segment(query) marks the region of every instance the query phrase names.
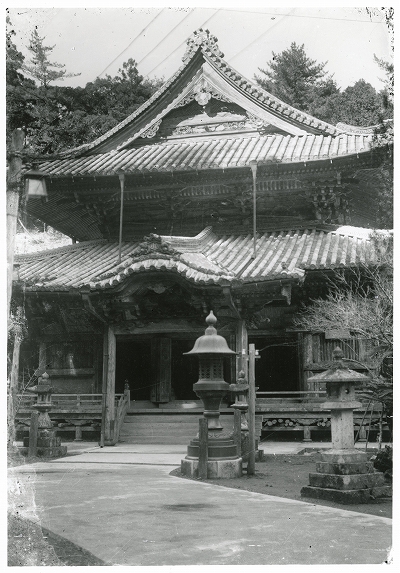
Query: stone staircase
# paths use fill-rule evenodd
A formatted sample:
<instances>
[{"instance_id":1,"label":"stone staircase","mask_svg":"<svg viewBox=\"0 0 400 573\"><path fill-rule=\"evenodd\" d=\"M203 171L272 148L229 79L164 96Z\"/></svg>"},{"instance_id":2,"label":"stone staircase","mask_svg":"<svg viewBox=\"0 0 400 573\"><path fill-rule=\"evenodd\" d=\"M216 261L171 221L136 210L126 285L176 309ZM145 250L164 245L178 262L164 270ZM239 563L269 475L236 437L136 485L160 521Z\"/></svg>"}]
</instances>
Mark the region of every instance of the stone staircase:
<instances>
[{"instance_id":1,"label":"stone staircase","mask_svg":"<svg viewBox=\"0 0 400 573\"><path fill-rule=\"evenodd\" d=\"M197 435L199 426L199 418L202 417L203 410L200 402L172 402L157 408L146 403L131 403L131 407L125 417L120 433L119 442L134 444L156 444L187 445ZM233 410L228 408L221 408L221 421L224 431L233 431Z\"/></svg>"}]
</instances>

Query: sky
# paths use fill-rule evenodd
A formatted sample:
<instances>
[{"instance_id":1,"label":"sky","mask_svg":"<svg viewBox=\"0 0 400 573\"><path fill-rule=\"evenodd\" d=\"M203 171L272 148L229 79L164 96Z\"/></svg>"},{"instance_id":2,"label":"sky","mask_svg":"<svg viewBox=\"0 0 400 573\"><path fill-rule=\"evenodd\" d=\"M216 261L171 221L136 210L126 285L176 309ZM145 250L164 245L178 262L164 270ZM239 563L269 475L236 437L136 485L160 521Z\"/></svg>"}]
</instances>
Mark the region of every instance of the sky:
<instances>
[{"instance_id":1,"label":"sky","mask_svg":"<svg viewBox=\"0 0 400 573\"><path fill-rule=\"evenodd\" d=\"M279 53L288 48L292 42L303 44L307 55L319 63L326 62L326 69L343 89L361 79L370 83L378 90L383 88L383 73L374 61L374 55L388 61L391 56L389 34L382 15L378 13L370 18L364 7L321 8L298 5L294 8L280 3L280 7L270 7L264 2L245 9L242 4L218 2L218 7L185 6L181 7L153 2L154 8L141 8L130 2L130 7L114 4L113 8L96 3L97 7L73 7L73 1L65 8L53 1L48 8L44 0L39 8L26 1L27 8L10 8L9 13L15 33L14 42L29 60L27 47L32 29L37 25L39 34L45 37L45 45L55 46L49 60L65 64L68 72L81 75L67 79L59 85L81 86L107 74L115 76L124 61L130 58L136 59L140 73L147 78L162 77L167 79L181 66L187 38L199 27L208 28L218 39L219 47L225 55L224 59L235 69L250 80L272 57L272 52Z\"/></svg>"}]
</instances>

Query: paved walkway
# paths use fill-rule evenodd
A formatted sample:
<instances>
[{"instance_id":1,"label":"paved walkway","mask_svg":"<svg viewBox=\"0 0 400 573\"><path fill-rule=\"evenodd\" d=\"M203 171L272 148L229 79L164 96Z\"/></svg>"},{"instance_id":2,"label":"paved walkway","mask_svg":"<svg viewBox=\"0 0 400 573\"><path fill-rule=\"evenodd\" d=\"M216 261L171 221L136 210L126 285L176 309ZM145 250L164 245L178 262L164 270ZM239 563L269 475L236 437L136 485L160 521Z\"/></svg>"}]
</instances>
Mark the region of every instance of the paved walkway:
<instances>
[{"instance_id":1,"label":"paved walkway","mask_svg":"<svg viewBox=\"0 0 400 573\"><path fill-rule=\"evenodd\" d=\"M68 444L70 456L51 462L20 466L10 470L10 480L18 480L22 492L30 488L35 492L35 508L20 508L30 519L34 513L43 527L84 548L109 565L153 566L168 565L257 565L280 564L378 564L386 561L391 543L391 520L385 518L217 486L201 482L186 480L169 475L185 455L185 446L143 445L120 444L102 449L92 443ZM275 443L263 444L268 453L290 453L304 448L303 444Z\"/></svg>"}]
</instances>

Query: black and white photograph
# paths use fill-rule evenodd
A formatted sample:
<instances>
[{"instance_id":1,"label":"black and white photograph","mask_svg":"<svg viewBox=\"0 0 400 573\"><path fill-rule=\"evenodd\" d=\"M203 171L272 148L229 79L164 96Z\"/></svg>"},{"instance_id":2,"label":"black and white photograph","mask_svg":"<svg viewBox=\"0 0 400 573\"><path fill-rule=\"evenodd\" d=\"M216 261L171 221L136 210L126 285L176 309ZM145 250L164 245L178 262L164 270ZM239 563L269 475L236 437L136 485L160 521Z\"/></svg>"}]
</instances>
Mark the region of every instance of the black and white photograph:
<instances>
[{"instance_id":1,"label":"black and white photograph","mask_svg":"<svg viewBox=\"0 0 400 573\"><path fill-rule=\"evenodd\" d=\"M140 6L123 4L76 6L25 2L29 7L4 7L6 39L4 110L6 165L5 244L7 274L3 357L8 387L3 399L5 482L3 565L7 567L76 567L87 566L240 568L274 566L362 566L364 572L396 563L393 542L393 435L394 47L394 7L241 4Z\"/></svg>"}]
</instances>

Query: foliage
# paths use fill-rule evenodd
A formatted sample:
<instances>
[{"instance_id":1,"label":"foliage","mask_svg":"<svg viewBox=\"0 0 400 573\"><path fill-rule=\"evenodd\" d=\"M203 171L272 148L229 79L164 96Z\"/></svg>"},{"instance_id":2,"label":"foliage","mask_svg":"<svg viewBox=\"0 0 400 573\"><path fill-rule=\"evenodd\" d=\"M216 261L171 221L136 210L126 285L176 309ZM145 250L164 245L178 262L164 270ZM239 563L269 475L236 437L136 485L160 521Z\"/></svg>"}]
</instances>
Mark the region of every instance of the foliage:
<instances>
[{"instance_id":1,"label":"foliage","mask_svg":"<svg viewBox=\"0 0 400 573\"><path fill-rule=\"evenodd\" d=\"M349 330L353 335L371 341L372 347L369 355L370 363L364 366L371 371L371 381L366 390L366 396L384 405L388 413L392 413L393 351L393 236L388 233L373 232L370 238L370 250L373 262L359 266L351 271L338 272L330 283L330 291L326 298L314 300L295 320L295 324L311 332L318 332L340 328Z\"/></svg>"},{"instance_id":2,"label":"foliage","mask_svg":"<svg viewBox=\"0 0 400 573\"><path fill-rule=\"evenodd\" d=\"M394 172L393 153L394 134L393 121L387 118L393 117L394 85L394 68L393 63L381 60L375 58L385 75L384 84L384 89L382 92L382 99L384 110L381 120L375 129L374 134L373 147L374 153L380 163L380 173L383 184L378 199L378 224L383 228L393 228L393 176Z\"/></svg>"},{"instance_id":3,"label":"foliage","mask_svg":"<svg viewBox=\"0 0 400 573\"><path fill-rule=\"evenodd\" d=\"M272 52L273 58L268 63L266 69L258 68L264 76L255 76L256 81L266 90L280 99L296 108L314 115L316 109L321 108L321 101L338 93L339 89L331 76L324 70L326 63L318 63L307 56L304 48L304 44L300 46L292 41L290 48L279 54Z\"/></svg>"},{"instance_id":4,"label":"foliage","mask_svg":"<svg viewBox=\"0 0 400 573\"><path fill-rule=\"evenodd\" d=\"M385 448L379 452L374 456L373 461L374 468L378 471L382 472L391 477L392 476L393 462L393 448L389 446L385 446Z\"/></svg>"},{"instance_id":5,"label":"foliage","mask_svg":"<svg viewBox=\"0 0 400 573\"><path fill-rule=\"evenodd\" d=\"M389 108L384 106L387 99L387 91L377 92L372 85L361 79L341 92L333 78L325 69L326 63L318 63L308 57L305 51L304 45L298 46L294 41L290 47L279 54L273 53L273 59L267 63L267 69L260 69L264 76L255 76L256 81L265 89L283 101L328 123L335 124L339 122L359 126L367 126L376 125L391 115Z\"/></svg>"},{"instance_id":6,"label":"foliage","mask_svg":"<svg viewBox=\"0 0 400 573\"><path fill-rule=\"evenodd\" d=\"M31 62L25 63L24 57L12 42L13 30L8 31L7 42L7 124L10 131L18 127L22 128L26 131L27 143L34 154L46 154L77 146L93 140L106 132L132 113L154 93L161 84L161 80L145 81L138 71L136 62L131 59L124 63L115 77L98 78L84 87L73 88L53 85L57 81L77 75L69 73L65 70L65 66L51 61L50 56L54 46L44 46L44 40L35 28L31 36L29 48L32 54ZM29 74L33 79L25 78L24 73Z\"/></svg>"},{"instance_id":7,"label":"foliage","mask_svg":"<svg viewBox=\"0 0 400 573\"><path fill-rule=\"evenodd\" d=\"M32 58L29 64L22 64L22 70L30 75L33 79L38 81L40 86L47 88L52 82L62 80L68 77L74 77L81 74L77 74L67 73L65 69L65 65L54 62L50 62L48 55L51 53L55 46L45 46L43 42L45 38L39 36L37 29L37 27L35 27L31 34L30 41L28 48L32 54Z\"/></svg>"},{"instance_id":8,"label":"foliage","mask_svg":"<svg viewBox=\"0 0 400 573\"><path fill-rule=\"evenodd\" d=\"M385 112L383 102L383 96L376 91L371 84L360 78L353 86L348 87L341 93L340 93L333 103L332 116L333 123L343 122L344 123L357 126L370 126L379 124L387 115Z\"/></svg>"},{"instance_id":9,"label":"foliage","mask_svg":"<svg viewBox=\"0 0 400 573\"><path fill-rule=\"evenodd\" d=\"M7 137L14 129L28 124L33 120L32 113L34 102L34 96L35 84L33 80L25 78L21 72L24 60L24 56L17 48L13 41L15 34L9 17L7 15L6 46L6 91L7 113Z\"/></svg>"}]
</instances>

